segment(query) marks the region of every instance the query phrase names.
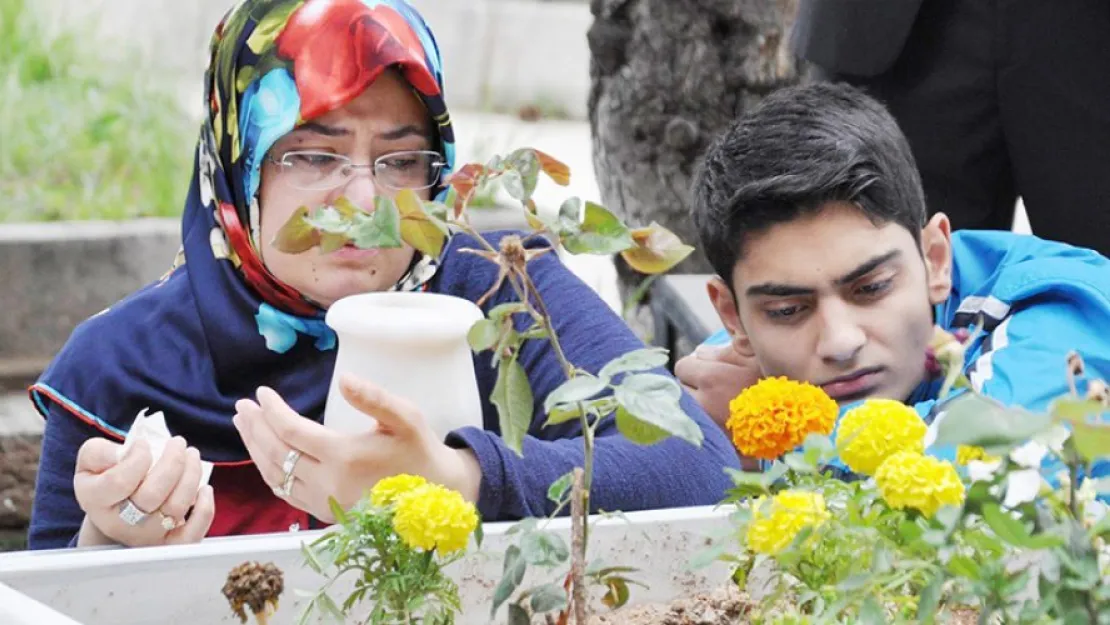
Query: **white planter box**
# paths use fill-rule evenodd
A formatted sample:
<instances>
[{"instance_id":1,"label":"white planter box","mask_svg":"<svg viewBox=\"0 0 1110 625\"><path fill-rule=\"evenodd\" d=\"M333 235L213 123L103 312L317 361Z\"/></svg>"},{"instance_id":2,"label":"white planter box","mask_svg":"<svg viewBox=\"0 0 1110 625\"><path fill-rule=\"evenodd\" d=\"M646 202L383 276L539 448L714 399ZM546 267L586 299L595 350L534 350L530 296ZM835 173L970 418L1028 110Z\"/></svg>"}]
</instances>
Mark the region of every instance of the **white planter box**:
<instances>
[{"instance_id":1,"label":"white planter box","mask_svg":"<svg viewBox=\"0 0 1110 625\"><path fill-rule=\"evenodd\" d=\"M294 589L315 590L323 579L302 564L301 542L312 541L321 531L295 533L211 539L192 546L131 549L64 550L45 552L21 552L0 556L0 623L18 625L211 625L237 622L220 591L230 568L247 560L276 563L285 573L285 590L273 625L294 624L302 605ZM632 604L666 601L685 594L715 588L728 578L728 569L721 563L693 572L689 560L706 546L707 539L728 529L728 509L698 507L626 514L626 518L593 519L590 558L601 557L607 564L634 566L642 569L633 577L649 586L649 591L632 586ZM465 609L459 624L488 624L492 593L500 577L504 548L511 542L504 532L512 524L486 524L483 551L473 552L449 569L459 586ZM569 518L554 520L548 528L561 534L569 543ZM74 620L52 617L46 605ZM523 585L535 583L531 570ZM334 597L341 597L342 587L337 585ZM26 597L2 587L6 584ZM497 621L504 622L503 608Z\"/></svg>"}]
</instances>

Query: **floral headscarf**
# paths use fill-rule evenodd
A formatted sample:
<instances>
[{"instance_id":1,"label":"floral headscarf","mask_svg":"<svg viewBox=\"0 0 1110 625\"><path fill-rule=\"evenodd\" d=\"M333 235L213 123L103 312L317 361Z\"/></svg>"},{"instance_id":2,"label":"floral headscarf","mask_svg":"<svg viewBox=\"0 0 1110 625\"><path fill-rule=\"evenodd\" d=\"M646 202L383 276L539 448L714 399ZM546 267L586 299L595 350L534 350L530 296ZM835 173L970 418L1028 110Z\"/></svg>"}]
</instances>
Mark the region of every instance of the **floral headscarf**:
<instances>
[{"instance_id":1,"label":"floral headscarf","mask_svg":"<svg viewBox=\"0 0 1110 625\"><path fill-rule=\"evenodd\" d=\"M182 247L170 273L80 326L30 393L45 416L53 403L110 435L121 439L140 410L163 411L170 429L200 449L205 459L222 463L247 462L247 454L231 422L235 402L264 384L276 389L300 414L321 419L335 356L335 336L324 323L324 312L266 270L258 253L258 192L261 163L273 143L299 125L347 104L390 67L398 69L419 96L435 126L448 173L454 164L454 135L444 100L440 55L434 37L418 13L403 0L243 0L227 14L214 33L205 90L208 115L201 128L193 177L182 220ZM395 289L423 289L435 273L435 259L418 255Z\"/></svg>"}]
</instances>

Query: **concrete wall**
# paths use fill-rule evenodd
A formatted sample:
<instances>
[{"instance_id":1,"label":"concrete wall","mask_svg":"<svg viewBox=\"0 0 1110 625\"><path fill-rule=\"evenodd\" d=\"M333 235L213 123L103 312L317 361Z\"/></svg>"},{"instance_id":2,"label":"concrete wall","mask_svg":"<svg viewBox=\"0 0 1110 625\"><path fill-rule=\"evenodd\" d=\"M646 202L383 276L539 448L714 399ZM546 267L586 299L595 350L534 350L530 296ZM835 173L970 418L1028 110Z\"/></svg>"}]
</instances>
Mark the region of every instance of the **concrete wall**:
<instances>
[{"instance_id":1,"label":"concrete wall","mask_svg":"<svg viewBox=\"0 0 1110 625\"><path fill-rule=\"evenodd\" d=\"M593 20L586 2L537 2L530 0L411 0L435 31L444 58L447 98L452 109L516 109L523 105L539 103L562 110L576 118L585 118L589 81L589 53L585 34ZM182 95L199 106L199 84L206 61L206 49L212 29L232 3L228 0L41 0L37 5L54 29L77 27L97 34L104 48L126 59L140 72L163 75L181 85Z\"/></svg>"}]
</instances>

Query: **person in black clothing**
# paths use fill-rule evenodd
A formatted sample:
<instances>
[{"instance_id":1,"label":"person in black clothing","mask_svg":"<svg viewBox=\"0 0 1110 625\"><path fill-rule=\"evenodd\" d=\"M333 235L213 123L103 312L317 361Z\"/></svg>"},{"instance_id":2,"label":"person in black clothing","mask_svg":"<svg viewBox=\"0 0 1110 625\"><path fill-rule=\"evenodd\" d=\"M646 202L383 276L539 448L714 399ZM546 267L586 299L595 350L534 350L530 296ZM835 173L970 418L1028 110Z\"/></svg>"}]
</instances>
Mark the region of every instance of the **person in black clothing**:
<instances>
[{"instance_id":1,"label":"person in black clothing","mask_svg":"<svg viewBox=\"0 0 1110 625\"><path fill-rule=\"evenodd\" d=\"M864 89L888 106L907 136L922 176L930 213L944 212L951 217L953 228L1010 229L1017 197L1022 196L1033 231L1039 236L1110 253L1110 0L800 0L792 40L795 53L812 64L817 79L847 82Z\"/></svg>"}]
</instances>

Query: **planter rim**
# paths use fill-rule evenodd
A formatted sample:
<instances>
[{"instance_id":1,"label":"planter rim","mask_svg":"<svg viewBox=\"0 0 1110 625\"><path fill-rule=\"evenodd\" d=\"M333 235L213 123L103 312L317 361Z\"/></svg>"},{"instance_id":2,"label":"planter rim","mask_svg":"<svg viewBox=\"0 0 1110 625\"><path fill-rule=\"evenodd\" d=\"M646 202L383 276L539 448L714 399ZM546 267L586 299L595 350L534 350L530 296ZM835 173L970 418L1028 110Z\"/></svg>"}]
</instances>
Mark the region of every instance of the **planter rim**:
<instances>
[{"instance_id":1,"label":"planter rim","mask_svg":"<svg viewBox=\"0 0 1110 625\"><path fill-rule=\"evenodd\" d=\"M162 568L174 562L184 562L216 556L228 557L237 555L300 550L302 543L309 543L330 530L325 529L274 534L211 538L194 545L147 547L141 548L105 547L0 553L0 583L28 574L39 575L53 571L96 570L109 569L123 565L150 564ZM592 515L590 521L592 527L623 524L633 527L662 522L725 520L732 512L725 506L699 506L623 513L623 517ZM516 521L487 523L482 526L486 540L496 536L503 536ZM545 528L554 531L569 531L570 517L560 517L550 521Z\"/></svg>"}]
</instances>

